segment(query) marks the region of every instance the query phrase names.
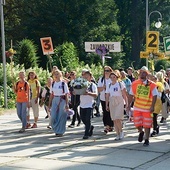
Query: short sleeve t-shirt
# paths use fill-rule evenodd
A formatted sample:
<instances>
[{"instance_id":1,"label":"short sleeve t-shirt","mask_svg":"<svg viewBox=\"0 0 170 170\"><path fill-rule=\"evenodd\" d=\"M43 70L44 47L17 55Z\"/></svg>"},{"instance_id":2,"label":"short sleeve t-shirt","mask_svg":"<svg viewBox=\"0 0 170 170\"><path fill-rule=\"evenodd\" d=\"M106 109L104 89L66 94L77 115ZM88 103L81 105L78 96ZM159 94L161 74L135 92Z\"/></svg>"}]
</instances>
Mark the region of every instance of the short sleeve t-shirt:
<instances>
[{"instance_id":1,"label":"short sleeve t-shirt","mask_svg":"<svg viewBox=\"0 0 170 170\"><path fill-rule=\"evenodd\" d=\"M106 79L106 77L104 80L104 77L102 82L102 78L100 78L98 82L98 86L97 84L98 87L103 87L105 83L106 87L107 86L112 82L110 78ZM100 99L101 101L105 101L105 90L104 90L100 92Z\"/></svg>"},{"instance_id":2,"label":"short sleeve t-shirt","mask_svg":"<svg viewBox=\"0 0 170 170\"><path fill-rule=\"evenodd\" d=\"M22 102L20 103L24 102L28 102L28 93L29 85L26 81L26 85L25 87L25 82L20 82L20 81L16 84L17 96L16 101L18 102Z\"/></svg>"},{"instance_id":3,"label":"short sleeve t-shirt","mask_svg":"<svg viewBox=\"0 0 170 170\"><path fill-rule=\"evenodd\" d=\"M94 97L93 97L89 95L80 95L80 107L83 108L90 108L94 107L92 106L94 102ZM92 89L91 89L93 93L96 93L97 95L97 87L95 83L92 83Z\"/></svg>"},{"instance_id":4,"label":"short sleeve t-shirt","mask_svg":"<svg viewBox=\"0 0 170 170\"><path fill-rule=\"evenodd\" d=\"M63 81L56 82L56 81L51 85L50 89L50 93L53 93L54 96L61 96L66 94L69 93L68 85L64 82L64 84L63 83ZM64 85L64 92L63 89L63 85Z\"/></svg>"},{"instance_id":5,"label":"short sleeve t-shirt","mask_svg":"<svg viewBox=\"0 0 170 170\"><path fill-rule=\"evenodd\" d=\"M106 93L109 93L110 95L110 97L115 96L122 96L122 91L125 87L125 84L122 82L116 82L115 84L111 84L106 87Z\"/></svg>"},{"instance_id":6,"label":"short sleeve t-shirt","mask_svg":"<svg viewBox=\"0 0 170 170\"><path fill-rule=\"evenodd\" d=\"M30 86L31 90L31 98L34 99L37 97L37 92L38 94L37 87L40 87L40 82L36 79L33 80L29 79L28 82Z\"/></svg>"}]
</instances>

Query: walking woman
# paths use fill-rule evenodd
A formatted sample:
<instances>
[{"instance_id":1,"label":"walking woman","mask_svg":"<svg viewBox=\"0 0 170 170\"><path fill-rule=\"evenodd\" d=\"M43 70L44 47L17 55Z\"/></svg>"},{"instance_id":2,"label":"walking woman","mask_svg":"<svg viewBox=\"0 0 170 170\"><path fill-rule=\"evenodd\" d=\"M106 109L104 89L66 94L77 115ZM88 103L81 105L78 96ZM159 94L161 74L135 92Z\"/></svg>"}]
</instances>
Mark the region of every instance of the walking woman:
<instances>
[{"instance_id":1,"label":"walking woman","mask_svg":"<svg viewBox=\"0 0 170 170\"><path fill-rule=\"evenodd\" d=\"M70 82L67 84L69 84L68 86L70 87L71 101L71 106L73 109L75 114L73 116L71 124L67 127L72 128L76 127L75 126L76 118L78 122L77 125L78 126L80 126L81 120L80 116L78 112L78 107L80 103L80 95L77 95L73 94L73 87L70 86L72 80L73 82L76 78L76 73L75 71L71 71L70 74Z\"/></svg>"},{"instance_id":2,"label":"walking woman","mask_svg":"<svg viewBox=\"0 0 170 170\"><path fill-rule=\"evenodd\" d=\"M110 110L111 119L114 121L114 126L117 136L115 139L116 140L120 140L124 138L124 134L122 128L122 122L124 115L124 102L125 100L126 106L126 108L128 103L126 89L124 83L117 80L120 78L120 75L118 75L118 72L114 72L114 71L110 73L110 78L112 82L110 85L106 87L106 110L108 111Z\"/></svg>"},{"instance_id":3,"label":"walking woman","mask_svg":"<svg viewBox=\"0 0 170 170\"><path fill-rule=\"evenodd\" d=\"M98 85L98 93L100 93L100 98L103 114L103 123L105 127L104 132L107 133L113 130L113 121L111 119L109 110L106 110L106 104L105 91L107 86L111 83L111 79L109 77L111 72L113 71L111 67L109 66L105 66L104 68L104 72L102 77L99 79L98 83L97 87Z\"/></svg>"},{"instance_id":4,"label":"walking woman","mask_svg":"<svg viewBox=\"0 0 170 170\"><path fill-rule=\"evenodd\" d=\"M51 107L51 124L52 128L55 133L57 137L61 137L65 133L66 127L67 116L67 112L69 108L68 101L68 95L69 93L68 86L63 80L62 72L60 70L56 70L58 71L53 72L53 77L54 81L51 86L50 89L50 93L49 104L48 108L50 109Z\"/></svg>"},{"instance_id":5,"label":"walking woman","mask_svg":"<svg viewBox=\"0 0 170 170\"><path fill-rule=\"evenodd\" d=\"M25 132L26 125L27 121L26 117L27 115L27 108L29 108L30 96L29 98L30 94L30 91L28 82L25 79L25 74L22 70L20 73L19 71L19 80L14 87L14 92L16 93L17 97L16 99L17 103L17 114L22 123L22 127L20 131L19 132L21 133Z\"/></svg>"},{"instance_id":6,"label":"walking woman","mask_svg":"<svg viewBox=\"0 0 170 170\"><path fill-rule=\"evenodd\" d=\"M52 84L53 80L50 76L47 80L47 83L44 88L41 95L42 98L41 99L40 104L41 108L44 104L44 108L47 114L48 115L44 118L49 118L49 126L48 124L47 128L51 129L51 117L50 113L48 109L49 102L50 92L50 88Z\"/></svg>"},{"instance_id":7,"label":"walking woman","mask_svg":"<svg viewBox=\"0 0 170 170\"><path fill-rule=\"evenodd\" d=\"M158 93L156 101L154 108L153 115L153 132L151 133L151 137L154 137L158 135L159 133L159 126L157 120L158 114L161 112L162 108L162 103L161 98L164 90L163 77L163 73L161 72L159 72L155 75L153 75L151 81L152 79L153 83L154 81L157 87ZM158 78L159 76L159 80ZM162 80L161 78L162 76Z\"/></svg>"},{"instance_id":8,"label":"walking woman","mask_svg":"<svg viewBox=\"0 0 170 170\"><path fill-rule=\"evenodd\" d=\"M27 80L30 86L31 91L30 100L30 106L32 107L34 118L34 122L32 126L31 127L30 120L30 109L28 110L27 119L27 124L26 128L37 128L37 123L39 116L39 97L40 87L40 83L36 74L34 71L30 71L28 75L28 79Z\"/></svg>"}]
</instances>

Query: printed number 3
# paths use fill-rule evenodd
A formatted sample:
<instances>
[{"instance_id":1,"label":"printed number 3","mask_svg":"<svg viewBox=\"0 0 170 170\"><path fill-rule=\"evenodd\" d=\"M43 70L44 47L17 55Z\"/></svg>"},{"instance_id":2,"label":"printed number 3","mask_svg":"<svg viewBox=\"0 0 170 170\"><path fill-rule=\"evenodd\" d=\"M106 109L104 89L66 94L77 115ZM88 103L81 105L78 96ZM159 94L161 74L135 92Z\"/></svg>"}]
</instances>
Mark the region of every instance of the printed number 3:
<instances>
[{"instance_id":1,"label":"printed number 3","mask_svg":"<svg viewBox=\"0 0 170 170\"><path fill-rule=\"evenodd\" d=\"M50 50L51 48L50 40L43 40L44 46L45 51L46 50Z\"/></svg>"},{"instance_id":2,"label":"printed number 3","mask_svg":"<svg viewBox=\"0 0 170 170\"><path fill-rule=\"evenodd\" d=\"M155 43L157 39L157 38L156 34L149 34L149 38L153 38L152 39L148 45L148 47L157 47L157 45L153 43Z\"/></svg>"}]
</instances>

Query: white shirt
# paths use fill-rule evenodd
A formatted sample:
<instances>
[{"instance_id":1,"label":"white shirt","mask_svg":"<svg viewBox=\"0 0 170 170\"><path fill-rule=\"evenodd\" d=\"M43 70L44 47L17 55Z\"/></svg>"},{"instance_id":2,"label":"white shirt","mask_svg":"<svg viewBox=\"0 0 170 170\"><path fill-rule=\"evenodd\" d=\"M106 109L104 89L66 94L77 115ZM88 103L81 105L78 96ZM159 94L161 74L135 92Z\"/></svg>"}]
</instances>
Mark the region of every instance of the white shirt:
<instances>
[{"instance_id":1,"label":"white shirt","mask_svg":"<svg viewBox=\"0 0 170 170\"><path fill-rule=\"evenodd\" d=\"M92 106L94 102L94 97L93 97L89 95L80 95L80 107L83 108L92 108ZM92 83L92 92L97 94L97 88L96 84Z\"/></svg>"},{"instance_id":2,"label":"white shirt","mask_svg":"<svg viewBox=\"0 0 170 170\"><path fill-rule=\"evenodd\" d=\"M44 97L45 97L47 92L46 88L44 88L42 93L41 96Z\"/></svg>"},{"instance_id":3,"label":"white shirt","mask_svg":"<svg viewBox=\"0 0 170 170\"><path fill-rule=\"evenodd\" d=\"M103 80L104 81L100 81L103 79L101 77L98 82L98 87L104 87L102 86L106 85L106 87L112 82L110 78L106 79L105 77ZM104 90L100 92L100 99L101 101L105 101L105 90Z\"/></svg>"},{"instance_id":4,"label":"white shirt","mask_svg":"<svg viewBox=\"0 0 170 170\"><path fill-rule=\"evenodd\" d=\"M126 88L124 83L122 82L117 82L113 85L112 83L106 87L106 92L104 93L109 93L110 95L110 97L115 96L122 96L122 91L125 87Z\"/></svg>"},{"instance_id":5,"label":"white shirt","mask_svg":"<svg viewBox=\"0 0 170 170\"><path fill-rule=\"evenodd\" d=\"M167 82L165 80L164 85L164 89L165 91L170 89L170 88Z\"/></svg>"},{"instance_id":6,"label":"white shirt","mask_svg":"<svg viewBox=\"0 0 170 170\"><path fill-rule=\"evenodd\" d=\"M63 81L56 82L56 80L53 85L51 85L50 89L50 93L54 92L53 93L53 95L56 96L61 96L66 94L69 93L68 85L64 82L64 94L63 91L62 83Z\"/></svg>"}]
</instances>

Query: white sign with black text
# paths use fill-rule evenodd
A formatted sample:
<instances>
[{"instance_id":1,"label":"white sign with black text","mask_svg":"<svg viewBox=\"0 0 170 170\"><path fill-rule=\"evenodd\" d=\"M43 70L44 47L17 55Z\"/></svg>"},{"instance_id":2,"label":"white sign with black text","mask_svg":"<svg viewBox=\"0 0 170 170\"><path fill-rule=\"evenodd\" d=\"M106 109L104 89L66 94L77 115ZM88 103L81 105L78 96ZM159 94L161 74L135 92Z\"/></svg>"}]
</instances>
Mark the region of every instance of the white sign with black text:
<instances>
[{"instance_id":1,"label":"white sign with black text","mask_svg":"<svg viewBox=\"0 0 170 170\"><path fill-rule=\"evenodd\" d=\"M109 51L110 52L121 52L121 43L119 42L85 42L85 51L88 52L95 52L98 47L99 49L99 47L104 45Z\"/></svg>"}]
</instances>

